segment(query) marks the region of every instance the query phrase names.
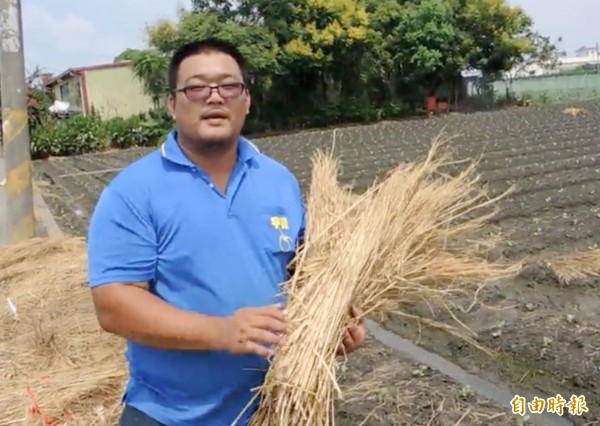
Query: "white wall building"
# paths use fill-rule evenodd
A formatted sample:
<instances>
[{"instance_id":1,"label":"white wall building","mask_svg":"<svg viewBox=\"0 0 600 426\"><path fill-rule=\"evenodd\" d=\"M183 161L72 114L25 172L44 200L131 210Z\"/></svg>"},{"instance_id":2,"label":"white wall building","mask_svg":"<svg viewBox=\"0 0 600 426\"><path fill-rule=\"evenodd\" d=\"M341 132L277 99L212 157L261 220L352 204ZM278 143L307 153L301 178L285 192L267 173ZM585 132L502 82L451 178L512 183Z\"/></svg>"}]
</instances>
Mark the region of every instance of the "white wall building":
<instances>
[{"instance_id":1,"label":"white wall building","mask_svg":"<svg viewBox=\"0 0 600 426\"><path fill-rule=\"evenodd\" d=\"M583 46L576 51L574 56L567 56L560 58L555 68L551 69L547 69L542 65L537 63L529 64L526 66L519 66L505 74L505 78L519 78L544 75L554 74L559 72L573 70L585 65L594 66L600 66L600 52L598 47L587 47Z\"/></svg>"}]
</instances>

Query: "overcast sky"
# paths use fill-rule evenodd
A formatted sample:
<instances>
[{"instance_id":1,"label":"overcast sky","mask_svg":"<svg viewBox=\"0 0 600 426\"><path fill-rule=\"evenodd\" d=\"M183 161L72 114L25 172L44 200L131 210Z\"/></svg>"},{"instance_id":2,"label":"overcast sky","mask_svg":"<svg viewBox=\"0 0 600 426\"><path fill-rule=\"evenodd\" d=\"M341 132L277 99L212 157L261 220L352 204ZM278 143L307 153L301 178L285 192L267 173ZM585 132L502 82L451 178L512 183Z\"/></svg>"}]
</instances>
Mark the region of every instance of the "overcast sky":
<instances>
[{"instance_id":1,"label":"overcast sky","mask_svg":"<svg viewBox=\"0 0 600 426\"><path fill-rule=\"evenodd\" d=\"M164 17L175 17L178 6L190 7L190 0L23 0L24 42L27 69L29 70L38 65L49 72L58 73L70 67L84 66L112 62L113 58L128 47L142 47L146 44L143 35L144 25ZM545 34L555 38L562 36L563 40L561 47L570 54L583 45L594 46L600 39L599 31L594 30L593 21L600 19L600 0L508 0L510 4L521 6L535 20L535 27Z\"/></svg>"}]
</instances>

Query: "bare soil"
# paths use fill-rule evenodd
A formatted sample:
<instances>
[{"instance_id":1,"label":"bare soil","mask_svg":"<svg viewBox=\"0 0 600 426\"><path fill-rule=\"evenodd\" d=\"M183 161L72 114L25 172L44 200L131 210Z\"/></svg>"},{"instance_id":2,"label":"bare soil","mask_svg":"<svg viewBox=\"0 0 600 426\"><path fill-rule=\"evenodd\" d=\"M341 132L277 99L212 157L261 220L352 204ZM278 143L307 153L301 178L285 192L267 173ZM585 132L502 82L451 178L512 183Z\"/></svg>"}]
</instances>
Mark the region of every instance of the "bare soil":
<instances>
[{"instance_id":1,"label":"bare soil","mask_svg":"<svg viewBox=\"0 0 600 426\"><path fill-rule=\"evenodd\" d=\"M338 405L336 421L340 426L353 426L362 425L383 426L396 425L400 426L429 425L449 426L460 425L480 425L499 426L518 425L518 416L513 415L507 407L500 407L490 401L480 398L468 387L453 382L446 377L422 365L407 361L376 341L370 340L365 347L351 356L346 366L341 369L340 382L344 398Z\"/></svg>"}]
</instances>

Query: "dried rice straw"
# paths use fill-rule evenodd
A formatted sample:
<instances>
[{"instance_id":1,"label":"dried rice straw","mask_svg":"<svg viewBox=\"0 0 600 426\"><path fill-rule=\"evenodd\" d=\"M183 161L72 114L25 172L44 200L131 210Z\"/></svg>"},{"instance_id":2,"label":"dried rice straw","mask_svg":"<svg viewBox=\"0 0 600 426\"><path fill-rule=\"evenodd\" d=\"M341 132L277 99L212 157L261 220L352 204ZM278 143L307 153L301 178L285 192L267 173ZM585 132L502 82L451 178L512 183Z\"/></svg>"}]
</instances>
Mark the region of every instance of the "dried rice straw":
<instances>
[{"instance_id":1,"label":"dried rice straw","mask_svg":"<svg viewBox=\"0 0 600 426\"><path fill-rule=\"evenodd\" d=\"M437 139L424 162L403 165L393 174L361 196L355 196L337 183L337 164L331 157L320 152L314 159L313 177L308 200L306 244L299 252L294 275L284 286L288 299L286 310L290 326L286 344L277 350L264 383L259 389L260 407L250 420L250 426L285 426L306 425L317 426L334 424L334 402L342 396L336 380L336 353L343 334L350 321L349 313L354 304L367 314L393 312L420 300L441 301L451 292L466 292L468 283L487 281L512 276L519 270L519 266L489 263L473 249L477 243L472 238L483 226L493 213L477 215L478 211L491 206L507 193L490 200L479 186L474 164L453 178L440 172L448 163L450 151L443 148L444 142Z\"/></svg>"},{"instance_id":2,"label":"dried rice straw","mask_svg":"<svg viewBox=\"0 0 600 426\"><path fill-rule=\"evenodd\" d=\"M46 425L67 423L74 426L115 425L121 409L119 398L127 373L123 355L124 344L121 339L102 331L98 324L87 282L85 241L79 238L35 239L0 248L0 295L6 302L4 310L0 309L0 371L3 381L0 396L0 425Z\"/></svg>"},{"instance_id":3,"label":"dried rice straw","mask_svg":"<svg viewBox=\"0 0 600 426\"><path fill-rule=\"evenodd\" d=\"M568 285L577 280L593 279L600 276L600 249L592 249L579 251L565 255L557 256L546 261L547 266L557 278L561 285Z\"/></svg>"}]
</instances>

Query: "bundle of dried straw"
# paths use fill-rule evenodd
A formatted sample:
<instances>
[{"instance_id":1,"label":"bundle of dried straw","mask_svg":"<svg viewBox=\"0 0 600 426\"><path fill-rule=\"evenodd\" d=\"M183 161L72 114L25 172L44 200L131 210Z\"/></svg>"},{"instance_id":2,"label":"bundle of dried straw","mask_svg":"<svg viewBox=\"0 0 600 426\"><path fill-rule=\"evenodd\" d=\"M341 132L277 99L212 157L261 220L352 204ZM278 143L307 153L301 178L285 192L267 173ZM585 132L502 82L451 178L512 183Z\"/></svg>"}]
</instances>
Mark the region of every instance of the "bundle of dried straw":
<instances>
[{"instance_id":1,"label":"bundle of dried straw","mask_svg":"<svg viewBox=\"0 0 600 426\"><path fill-rule=\"evenodd\" d=\"M99 328L89 290L87 286L85 242L78 238L60 238L56 239L33 239L22 243L0 248L0 294L4 302L4 310L0 309L0 374L2 378L0 397L0 425L51 425L66 424L78 426L115 425L120 410L119 397L127 373L123 358L123 342Z\"/></svg>"},{"instance_id":2,"label":"bundle of dried straw","mask_svg":"<svg viewBox=\"0 0 600 426\"><path fill-rule=\"evenodd\" d=\"M307 200L307 233L305 246L299 250L295 275L284 285L288 300L286 310L290 326L285 345L277 349L263 386L259 387L260 407L251 420L251 426L329 425L334 423L334 402L342 395L336 380L336 352L345 329L350 324L349 311L353 304L366 313L391 313L418 301L443 302L450 292L468 292L468 285L510 276L518 272L519 266L488 262L479 252L480 244L474 239L493 212L483 213L501 197L490 199L478 182L474 163L453 178L441 172L449 164L450 154L443 140L436 140L424 162L403 164L389 177L360 196L354 195L337 182L337 162L322 151L315 156L311 188Z\"/></svg>"}]
</instances>

